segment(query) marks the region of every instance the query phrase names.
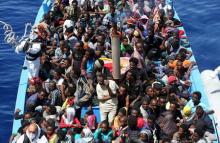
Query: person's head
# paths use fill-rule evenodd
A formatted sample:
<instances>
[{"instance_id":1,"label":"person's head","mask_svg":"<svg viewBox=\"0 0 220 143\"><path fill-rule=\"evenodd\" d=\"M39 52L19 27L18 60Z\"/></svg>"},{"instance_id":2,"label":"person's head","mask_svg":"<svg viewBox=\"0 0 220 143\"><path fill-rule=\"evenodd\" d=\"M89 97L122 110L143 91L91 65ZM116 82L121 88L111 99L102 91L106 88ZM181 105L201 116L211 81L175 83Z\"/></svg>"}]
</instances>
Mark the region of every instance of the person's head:
<instances>
[{"instance_id":1,"label":"person's head","mask_svg":"<svg viewBox=\"0 0 220 143\"><path fill-rule=\"evenodd\" d=\"M115 11L115 7L114 6L110 6L110 12L112 15Z\"/></svg>"},{"instance_id":2,"label":"person's head","mask_svg":"<svg viewBox=\"0 0 220 143\"><path fill-rule=\"evenodd\" d=\"M103 74L101 73L100 72L97 76L97 81L100 85L104 85L104 81L105 79Z\"/></svg>"},{"instance_id":3,"label":"person's head","mask_svg":"<svg viewBox=\"0 0 220 143\"><path fill-rule=\"evenodd\" d=\"M156 82L152 84L153 88L154 95L157 96L161 93L162 89L162 84L158 82Z\"/></svg>"},{"instance_id":4,"label":"person's head","mask_svg":"<svg viewBox=\"0 0 220 143\"><path fill-rule=\"evenodd\" d=\"M125 84L124 86L123 84L119 86L119 96L123 96L127 94L127 90Z\"/></svg>"},{"instance_id":5,"label":"person's head","mask_svg":"<svg viewBox=\"0 0 220 143\"><path fill-rule=\"evenodd\" d=\"M150 142L148 141L152 138L152 134L150 130L144 129L140 132L139 137L139 139L143 142Z\"/></svg>"},{"instance_id":6,"label":"person's head","mask_svg":"<svg viewBox=\"0 0 220 143\"><path fill-rule=\"evenodd\" d=\"M137 67L138 63L138 59L134 57L133 57L129 59L130 68L132 69Z\"/></svg>"},{"instance_id":7,"label":"person's head","mask_svg":"<svg viewBox=\"0 0 220 143\"><path fill-rule=\"evenodd\" d=\"M147 86L145 90L146 95L150 96L148 97L153 97L154 94L153 89L151 86Z\"/></svg>"},{"instance_id":8,"label":"person's head","mask_svg":"<svg viewBox=\"0 0 220 143\"><path fill-rule=\"evenodd\" d=\"M74 118L76 113L75 108L71 107L67 107L69 108L66 108L64 115L66 119L65 122L67 123L71 123L72 122Z\"/></svg>"},{"instance_id":9,"label":"person's head","mask_svg":"<svg viewBox=\"0 0 220 143\"><path fill-rule=\"evenodd\" d=\"M65 41L61 40L59 43L61 51L62 50L63 52L63 50L66 45L65 46Z\"/></svg>"},{"instance_id":10,"label":"person's head","mask_svg":"<svg viewBox=\"0 0 220 143\"><path fill-rule=\"evenodd\" d=\"M82 132L81 133L81 138L87 138L88 142L89 142L93 139L93 135L92 131L88 128L83 128Z\"/></svg>"},{"instance_id":11,"label":"person's head","mask_svg":"<svg viewBox=\"0 0 220 143\"><path fill-rule=\"evenodd\" d=\"M127 112L125 108L120 108L118 112L118 115L119 119L124 116L126 116Z\"/></svg>"},{"instance_id":12,"label":"person's head","mask_svg":"<svg viewBox=\"0 0 220 143\"><path fill-rule=\"evenodd\" d=\"M126 80L130 82L134 81L135 79L135 75L132 71L128 71L126 74Z\"/></svg>"},{"instance_id":13,"label":"person's head","mask_svg":"<svg viewBox=\"0 0 220 143\"><path fill-rule=\"evenodd\" d=\"M165 0L160 0L160 4L163 6L165 6L166 2L165 4Z\"/></svg>"},{"instance_id":14,"label":"person's head","mask_svg":"<svg viewBox=\"0 0 220 143\"><path fill-rule=\"evenodd\" d=\"M78 41L78 43L77 41L74 47L74 49L78 50L82 50L83 48L83 42L82 41Z\"/></svg>"},{"instance_id":15,"label":"person's head","mask_svg":"<svg viewBox=\"0 0 220 143\"><path fill-rule=\"evenodd\" d=\"M192 98L192 102L193 100L194 105L198 105L200 103L201 97L201 92L197 91L195 91L194 93L193 91Z\"/></svg>"},{"instance_id":16,"label":"person's head","mask_svg":"<svg viewBox=\"0 0 220 143\"><path fill-rule=\"evenodd\" d=\"M94 30L93 29L92 25L91 27L90 25L87 29L87 33L90 35L92 35Z\"/></svg>"},{"instance_id":17,"label":"person's head","mask_svg":"<svg viewBox=\"0 0 220 143\"><path fill-rule=\"evenodd\" d=\"M75 85L71 87L67 87L65 91L65 96L68 97L73 97L76 90L75 84L72 85Z\"/></svg>"},{"instance_id":18,"label":"person's head","mask_svg":"<svg viewBox=\"0 0 220 143\"><path fill-rule=\"evenodd\" d=\"M159 98L159 103L160 107L165 107L166 105L166 97L162 96Z\"/></svg>"},{"instance_id":19,"label":"person's head","mask_svg":"<svg viewBox=\"0 0 220 143\"><path fill-rule=\"evenodd\" d=\"M47 135L48 136L52 136L53 135L55 130L55 126L48 126L46 127L47 133L46 131Z\"/></svg>"},{"instance_id":20,"label":"person's head","mask_svg":"<svg viewBox=\"0 0 220 143\"><path fill-rule=\"evenodd\" d=\"M104 61L100 59L97 59L94 64L94 68L95 70L102 69L103 69L104 65Z\"/></svg>"},{"instance_id":21,"label":"person's head","mask_svg":"<svg viewBox=\"0 0 220 143\"><path fill-rule=\"evenodd\" d=\"M198 120L200 117L201 119L204 114L205 113L203 108L201 107L203 106L197 106L196 109L196 113Z\"/></svg>"},{"instance_id":22,"label":"person's head","mask_svg":"<svg viewBox=\"0 0 220 143\"><path fill-rule=\"evenodd\" d=\"M143 43L141 42L137 42L135 45L136 50L140 53L143 51Z\"/></svg>"},{"instance_id":23,"label":"person's head","mask_svg":"<svg viewBox=\"0 0 220 143\"><path fill-rule=\"evenodd\" d=\"M49 90L52 91L55 89L56 89L56 82L54 81L50 81L49 86Z\"/></svg>"},{"instance_id":24,"label":"person's head","mask_svg":"<svg viewBox=\"0 0 220 143\"><path fill-rule=\"evenodd\" d=\"M137 128L137 117L130 115L128 118L128 127L132 130L136 130Z\"/></svg>"},{"instance_id":25,"label":"person's head","mask_svg":"<svg viewBox=\"0 0 220 143\"><path fill-rule=\"evenodd\" d=\"M173 11L169 11L167 12L168 18L169 19L171 20L173 18L174 14L174 12Z\"/></svg>"},{"instance_id":26,"label":"person's head","mask_svg":"<svg viewBox=\"0 0 220 143\"><path fill-rule=\"evenodd\" d=\"M183 64L182 61L178 60L176 64L176 66L177 70L181 70L183 68Z\"/></svg>"},{"instance_id":27,"label":"person's head","mask_svg":"<svg viewBox=\"0 0 220 143\"><path fill-rule=\"evenodd\" d=\"M52 105L49 105L46 109L46 113L49 115L55 115L57 112L56 107Z\"/></svg>"},{"instance_id":28,"label":"person's head","mask_svg":"<svg viewBox=\"0 0 220 143\"><path fill-rule=\"evenodd\" d=\"M61 74L62 74L60 70L58 69L56 69L55 71L54 69L53 76L55 80L59 80L61 78Z\"/></svg>"},{"instance_id":29,"label":"person's head","mask_svg":"<svg viewBox=\"0 0 220 143\"><path fill-rule=\"evenodd\" d=\"M189 135L189 131L187 125L183 124L182 123L179 127L178 132L181 138L182 137L187 137L185 136Z\"/></svg>"},{"instance_id":30,"label":"person's head","mask_svg":"<svg viewBox=\"0 0 220 143\"><path fill-rule=\"evenodd\" d=\"M35 123L31 123L28 127L26 133L29 139L32 141L36 139L39 133L37 132L39 132L38 128L39 128L37 124Z\"/></svg>"},{"instance_id":31,"label":"person's head","mask_svg":"<svg viewBox=\"0 0 220 143\"><path fill-rule=\"evenodd\" d=\"M78 1L77 0L73 0L72 3L73 8L76 8L78 5Z\"/></svg>"},{"instance_id":32,"label":"person's head","mask_svg":"<svg viewBox=\"0 0 220 143\"><path fill-rule=\"evenodd\" d=\"M178 105L177 102L174 101L170 102L169 112L170 111L175 113L177 110Z\"/></svg>"},{"instance_id":33,"label":"person's head","mask_svg":"<svg viewBox=\"0 0 220 143\"><path fill-rule=\"evenodd\" d=\"M127 126L127 124L128 120L126 116L124 116L119 119L120 123L120 126L123 127Z\"/></svg>"},{"instance_id":34,"label":"person's head","mask_svg":"<svg viewBox=\"0 0 220 143\"><path fill-rule=\"evenodd\" d=\"M175 86L177 84L177 80L176 76L172 75L171 74L168 78L168 84L172 86Z\"/></svg>"},{"instance_id":35,"label":"person's head","mask_svg":"<svg viewBox=\"0 0 220 143\"><path fill-rule=\"evenodd\" d=\"M101 122L100 126L101 130L103 133L107 133L109 129L109 122L106 120L105 120Z\"/></svg>"},{"instance_id":36,"label":"person's head","mask_svg":"<svg viewBox=\"0 0 220 143\"><path fill-rule=\"evenodd\" d=\"M155 122L155 116L153 115L149 115L149 117L147 119L147 124L149 127L153 127Z\"/></svg>"},{"instance_id":37,"label":"person's head","mask_svg":"<svg viewBox=\"0 0 220 143\"><path fill-rule=\"evenodd\" d=\"M200 128L196 128L194 131L194 132L192 136L192 140L195 142L199 141L202 137L203 138L205 132L204 129Z\"/></svg>"},{"instance_id":38,"label":"person's head","mask_svg":"<svg viewBox=\"0 0 220 143\"><path fill-rule=\"evenodd\" d=\"M141 105L144 110L147 110L149 106L149 102L150 104L149 99L145 98L142 100L142 104Z\"/></svg>"},{"instance_id":39,"label":"person's head","mask_svg":"<svg viewBox=\"0 0 220 143\"><path fill-rule=\"evenodd\" d=\"M131 115L135 117L139 117L140 112L138 108L132 108L131 113Z\"/></svg>"},{"instance_id":40,"label":"person's head","mask_svg":"<svg viewBox=\"0 0 220 143\"><path fill-rule=\"evenodd\" d=\"M67 58L65 59L64 60L63 67L67 69L71 64L71 60Z\"/></svg>"},{"instance_id":41,"label":"person's head","mask_svg":"<svg viewBox=\"0 0 220 143\"><path fill-rule=\"evenodd\" d=\"M128 44L128 38L127 37L123 37L123 41L122 42L124 46L127 46Z\"/></svg>"},{"instance_id":42,"label":"person's head","mask_svg":"<svg viewBox=\"0 0 220 143\"><path fill-rule=\"evenodd\" d=\"M40 101L41 100L45 99L47 95L46 91L42 89L42 90L39 91L38 93L39 93L37 97Z\"/></svg>"},{"instance_id":43,"label":"person's head","mask_svg":"<svg viewBox=\"0 0 220 143\"><path fill-rule=\"evenodd\" d=\"M158 99L155 98L151 99L150 104L151 109L156 110L158 105L157 100Z\"/></svg>"},{"instance_id":44,"label":"person's head","mask_svg":"<svg viewBox=\"0 0 220 143\"><path fill-rule=\"evenodd\" d=\"M95 54L95 51L92 49L90 48L85 51L85 55L84 56L89 59L93 58Z\"/></svg>"}]
</instances>

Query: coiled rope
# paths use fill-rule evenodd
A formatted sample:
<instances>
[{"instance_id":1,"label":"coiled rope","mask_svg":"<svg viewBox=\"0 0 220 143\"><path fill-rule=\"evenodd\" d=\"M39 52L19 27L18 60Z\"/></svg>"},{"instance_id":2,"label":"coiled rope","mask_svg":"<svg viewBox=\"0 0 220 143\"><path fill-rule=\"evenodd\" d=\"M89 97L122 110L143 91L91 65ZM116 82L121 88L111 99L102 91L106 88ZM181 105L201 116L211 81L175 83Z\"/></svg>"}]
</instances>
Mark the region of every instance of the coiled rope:
<instances>
[{"instance_id":1,"label":"coiled rope","mask_svg":"<svg viewBox=\"0 0 220 143\"><path fill-rule=\"evenodd\" d=\"M3 25L3 30L5 31L4 34L5 38L4 39L5 42L14 48L16 48L16 46L20 44L23 40L29 37L32 29L32 24L30 23L26 23L25 26L25 30L23 35L20 39L18 35L17 37L16 34L13 30L12 26L11 25L4 22L5 21L0 21L0 24Z\"/></svg>"}]
</instances>

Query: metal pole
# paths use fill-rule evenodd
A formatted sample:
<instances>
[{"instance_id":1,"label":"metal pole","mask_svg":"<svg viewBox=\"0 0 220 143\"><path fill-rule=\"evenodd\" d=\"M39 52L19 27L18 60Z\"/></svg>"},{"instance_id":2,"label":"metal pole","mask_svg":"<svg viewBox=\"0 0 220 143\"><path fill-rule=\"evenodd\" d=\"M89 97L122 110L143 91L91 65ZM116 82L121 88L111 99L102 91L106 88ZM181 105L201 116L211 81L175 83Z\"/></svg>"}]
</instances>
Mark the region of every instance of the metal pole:
<instances>
[{"instance_id":1,"label":"metal pole","mask_svg":"<svg viewBox=\"0 0 220 143\"><path fill-rule=\"evenodd\" d=\"M112 60L113 70L112 75L113 73L113 79L120 79L121 74L120 71L120 39L119 35L113 34L112 33L111 40L112 56Z\"/></svg>"}]
</instances>

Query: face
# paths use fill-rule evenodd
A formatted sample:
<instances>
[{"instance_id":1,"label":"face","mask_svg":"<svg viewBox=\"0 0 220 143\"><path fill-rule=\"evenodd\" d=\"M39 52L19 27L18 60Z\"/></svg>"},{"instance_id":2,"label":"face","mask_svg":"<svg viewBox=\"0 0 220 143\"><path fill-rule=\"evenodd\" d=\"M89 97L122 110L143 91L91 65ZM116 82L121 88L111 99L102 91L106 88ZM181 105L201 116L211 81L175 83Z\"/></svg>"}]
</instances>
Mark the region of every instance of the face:
<instances>
[{"instance_id":1,"label":"face","mask_svg":"<svg viewBox=\"0 0 220 143\"><path fill-rule=\"evenodd\" d=\"M124 87L120 87L119 90L119 97L121 95L122 96L126 94L126 88Z\"/></svg>"},{"instance_id":2,"label":"face","mask_svg":"<svg viewBox=\"0 0 220 143\"><path fill-rule=\"evenodd\" d=\"M126 76L126 80L130 81L134 80L133 79L132 73L128 72L127 72Z\"/></svg>"},{"instance_id":3,"label":"face","mask_svg":"<svg viewBox=\"0 0 220 143\"><path fill-rule=\"evenodd\" d=\"M180 62L177 62L176 67L178 70L182 69L182 62L178 61Z\"/></svg>"},{"instance_id":4,"label":"face","mask_svg":"<svg viewBox=\"0 0 220 143\"><path fill-rule=\"evenodd\" d=\"M47 135L52 135L54 132L53 128L49 126L47 128Z\"/></svg>"},{"instance_id":5,"label":"face","mask_svg":"<svg viewBox=\"0 0 220 143\"><path fill-rule=\"evenodd\" d=\"M132 116L138 117L138 111L136 110L132 110L131 113Z\"/></svg>"},{"instance_id":6,"label":"face","mask_svg":"<svg viewBox=\"0 0 220 143\"><path fill-rule=\"evenodd\" d=\"M58 80L60 77L58 73L56 72L54 72L53 77L54 75L54 79Z\"/></svg>"},{"instance_id":7,"label":"face","mask_svg":"<svg viewBox=\"0 0 220 143\"><path fill-rule=\"evenodd\" d=\"M123 45L126 45L124 46L128 45L128 39L124 39L123 41Z\"/></svg>"},{"instance_id":8,"label":"face","mask_svg":"<svg viewBox=\"0 0 220 143\"><path fill-rule=\"evenodd\" d=\"M98 75L97 80L100 85L103 85L104 83L104 78L101 76L99 76Z\"/></svg>"},{"instance_id":9,"label":"face","mask_svg":"<svg viewBox=\"0 0 220 143\"><path fill-rule=\"evenodd\" d=\"M60 43L60 49L63 50L64 48L64 42L62 40Z\"/></svg>"},{"instance_id":10,"label":"face","mask_svg":"<svg viewBox=\"0 0 220 143\"><path fill-rule=\"evenodd\" d=\"M184 132L183 128L180 127L178 131L181 136Z\"/></svg>"},{"instance_id":11,"label":"face","mask_svg":"<svg viewBox=\"0 0 220 143\"><path fill-rule=\"evenodd\" d=\"M108 130L108 128L106 124L101 124L101 128L100 126L102 132L106 133Z\"/></svg>"},{"instance_id":12,"label":"face","mask_svg":"<svg viewBox=\"0 0 220 143\"><path fill-rule=\"evenodd\" d=\"M143 109L147 110L148 106L148 104L145 100L142 104Z\"/></svg>"},{"instance_id":13,"label":"face","mask_svg":"<svg viewBox=\"0 0 220 143\"><path fill-rule=\"evenodd\" d=\"M147 122L148 126L152 127L154 123L153 120L149 119L147 119Z\"/></svg>"},{"instance_id":14,"label":"face","mask_svg":"<svg viewBox=\"0 0 220 143\"><path fill-rule=\"evenodd\" d=\"M156 100L152 100L150 104L151 108L154 110L158 109L157 108L157 101Z\"/></svg>"},{"instance_id":15,"label":"face","mask_svg":"<svg viewBox=\"0 0 220 143\"><path fill-rule=\"evenodd\" d=\"M192 100L194 104L194 105L198 105L200 101L197 95L195 94L192 95Z\"/></svg>"},{"instance_id":16,"label":"face","mask_svg":"<svg viewBox=\"0 0 220 143\"><path fill-rule=\"evenodd\" d=\"M146 90L146 94L151 97L152 97L154 93L153 94L153 89L151 88L147 89Z\"/></svg>"},{"instance_id":17,"label":"face","mask_svg":"<svg viewBox=\"0 0 220 143\"><path fill-rule=\"evenodd\" d=\"M192 136L192 140L195 142L199 141L200 137L199 137L198 133L194 132Z\"/></svg>"},{"instance_id":18,"label":"face","mask_svg":"<svg viewBox=\"0 0 220 143\"><path fill-rule=\"evenodd\" d=\"M170 104L170 109L169 110L173 112L177 111L176 110L176 105L174 104Z\"/></svg>"},{"instance_id":19,"label":"face","mask_svg":"<svg viewBox=\"0 0 220 143\"><path fill-rule=\"evenodd\" d=\"M164 98L160 98L159 102L161 107L165 107L166 104L166 100Z\"/></svg>"},{"instance_id":20,"label":"face","mask_svg":"<svg viewBox=\"0 0 220 143\"><path fill-rule=\"evenodd\" d=\"M140 137L141 141L146 142L148 141L148 136L146 134L142 133L141 132Z\"/></svg>"},{"instance_id":21,"label":"face","mask_svg":"<svg viewBox=\"0 0 220 143\"><path fill-rule=\"evenodd\" d=\"M125 117L121 117L123 118L120 118L120 125L121 127L125 127L127 124L127 119Z\"/></svg>"},{"instance_id":22,"label":"face","mask_svg":"<svg viewBox=\"0 0 220 143\"><path fill-rule=\"evenodd\" d=\"M128 63L130 64L130 67L131 69L137 67L137 65L133 62Z\"/></svg>"},{"instance_id":23,"label":"face","mask_svg":"<svg viewBox=\"0 0 220 143\"><path fill-rule=\"evenodd\" d=\"M36 135L38 130L37 131L37 127L35 125L31 124L28 128L28 132Z\"/></svg>"},{"instance_id":24,"label":"face","mask_svg":"<svg viewBox=\"0 0 220 143\"><path fill-rule=\"evenodd\" d=\"M204 113L204 111L202 110L196 110L196 114L198 118L202 118L202 117Z\"/></svg>"},{"instance_id":25,"label":"face","mask_svg":"<svg viewBox=\"0 0 220 143\"><path fill-rule=\"evenodd\" d=\"M38 96L38 99L43 100L45 97L45 93L44 92L40 92Z\"/></svg>"},{"instance_id":26,"label":"face","mask_svg":"<svg viewBox=\"0 0 220 143\"><path fill-rule=\"evenodd\" d=\"M90 26L87 31L89 33L87 34L92 34L93 32L93 30Z\"/></svg>"},{"instance_id":27,"label":"face","mask_svg":"<svg viewBox=\"0 0 220 143\"><path fill-rule=\"evenodd\" d=\"M139 44L136 44L136 50L139 52L141 52L143 48L142 44L141 43L137 43Z\"/></svg>"}]
</instances>

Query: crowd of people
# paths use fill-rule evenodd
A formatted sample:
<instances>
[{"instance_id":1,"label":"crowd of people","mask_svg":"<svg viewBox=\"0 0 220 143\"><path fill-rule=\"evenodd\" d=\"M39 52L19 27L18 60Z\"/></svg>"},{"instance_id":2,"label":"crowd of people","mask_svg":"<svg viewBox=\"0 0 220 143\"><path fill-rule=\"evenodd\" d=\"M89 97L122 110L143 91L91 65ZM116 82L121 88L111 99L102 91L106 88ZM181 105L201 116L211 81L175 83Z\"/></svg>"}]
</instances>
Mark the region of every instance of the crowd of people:
<instances>
[{"instance_id":1,"label":"crowd of people","mask_svg":"<svg viewBox=\"0 0 220 143\"><path fill-rule=\"evenodd\" d=\"M11 142L24 143L119 143L209 143L216 139L214 127L209 115L214 112L201 102L202 95L200 91L191 92L190 74L195 63L189 59L192 55L183 30L179 29L183 24L174 17L173 6L163 0L56 0L52 5L51 10L45 14L41 22L35 26L30 44L33 52L29 49L26 55L30 71L29 82L26 97L24 114L20 114L20 109L15 110L15 120L21 120L21 126L16 134L11 137ZM120 57L127 57L129 65L121 73L121 79L115 79L112 74L112 67L106 64L106 59L112 59L112 47L111 38L115 33L120 39ZM94 112L94 106L98 106L99 112ZM33 50L34 45L39 50ZM35 64L38 59L39 64ZM81 110L86 110L85 114Z\"/></svg>"}]
</instances>

